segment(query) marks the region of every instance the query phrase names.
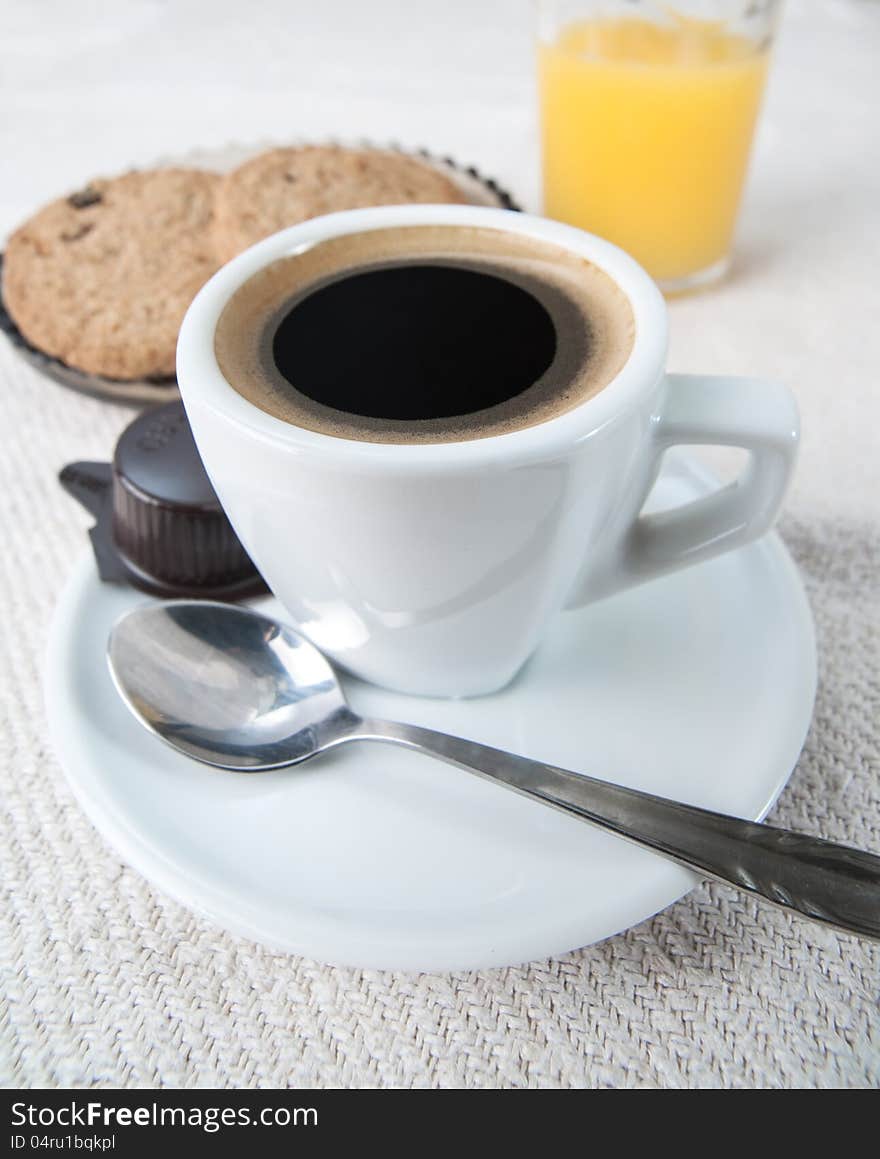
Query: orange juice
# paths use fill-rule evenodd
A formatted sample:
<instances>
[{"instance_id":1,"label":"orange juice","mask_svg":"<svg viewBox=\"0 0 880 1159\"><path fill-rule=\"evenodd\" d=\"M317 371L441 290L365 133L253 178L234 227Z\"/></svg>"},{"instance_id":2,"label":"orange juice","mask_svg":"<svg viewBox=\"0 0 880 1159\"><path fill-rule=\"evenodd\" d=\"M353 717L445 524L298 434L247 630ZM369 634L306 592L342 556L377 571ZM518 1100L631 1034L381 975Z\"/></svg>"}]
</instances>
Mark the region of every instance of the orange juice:
<instances>
[{"instance_id":1,"label":"orange juice","mask_svg":"<svg viewBox=\"0 0 880 1159\"><path fill-rule=\"evenodd\" d=\"M728 254L768 65L768 51L714 23L679 18L670 25L657 25L641 19L590 20L565 26L554 41L539 46L545 214L601 235L629 251L658 280L671 284L722 264Z\"/></svg>"}]
</instances>

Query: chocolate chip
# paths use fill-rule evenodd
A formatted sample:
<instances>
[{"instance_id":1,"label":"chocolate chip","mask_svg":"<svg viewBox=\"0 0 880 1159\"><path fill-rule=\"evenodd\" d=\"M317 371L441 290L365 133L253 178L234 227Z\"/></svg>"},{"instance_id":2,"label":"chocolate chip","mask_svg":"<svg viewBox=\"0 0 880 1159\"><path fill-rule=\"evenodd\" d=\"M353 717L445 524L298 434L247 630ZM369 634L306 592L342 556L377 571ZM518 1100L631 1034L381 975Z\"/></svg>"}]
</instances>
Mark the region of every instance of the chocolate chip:
<instances>
[{"instance_id":1,"label":"chocolate chip","mask_svg":"<svg viewBox=\"0 0 880 1159\"><path fill-rule=\"evenodd\" d=\"M72 231L61 233L61 240L65 242L73 242L80 239L89 233L94 227L94 222L83 222L79 227Z\"/></svg>"},{"instance_id":2,"label":"chocolate chip","mask_svg":"<svg viewBox=\"0 0 880 1159\"><path fill-rule=\"evenodd\" d=\"M68 202L73 208L80 209L85 208L100 203L103 199L102 194L92 186L88 185L83 189L74 193L68 197Z\"/></svg>"}]
</instances>

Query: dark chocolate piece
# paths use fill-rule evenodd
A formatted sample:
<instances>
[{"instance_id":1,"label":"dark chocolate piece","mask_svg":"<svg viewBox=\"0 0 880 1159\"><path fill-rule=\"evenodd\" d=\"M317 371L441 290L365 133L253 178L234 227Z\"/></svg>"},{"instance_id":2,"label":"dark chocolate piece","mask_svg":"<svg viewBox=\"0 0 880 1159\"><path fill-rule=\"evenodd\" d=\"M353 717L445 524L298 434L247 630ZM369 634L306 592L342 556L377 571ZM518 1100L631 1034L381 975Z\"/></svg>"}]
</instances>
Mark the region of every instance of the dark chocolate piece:
<instances>
[{"instance_id":1,"label":"dark chocolate piece","mask_svg":"<svg viewBox=\"0 0 880 1159\"><path fill-rule=\"evenodd\" d=\"M175 402L144 413L127 428L118 442L112 464L83 462L67 465L60 474L61 484L97 519L90 534L101 579L113 582L126 582L164 598L179 596L232 600L266 592L266 587L230 525L201 462L182 404Z\"/></svg>"}]
</instances>

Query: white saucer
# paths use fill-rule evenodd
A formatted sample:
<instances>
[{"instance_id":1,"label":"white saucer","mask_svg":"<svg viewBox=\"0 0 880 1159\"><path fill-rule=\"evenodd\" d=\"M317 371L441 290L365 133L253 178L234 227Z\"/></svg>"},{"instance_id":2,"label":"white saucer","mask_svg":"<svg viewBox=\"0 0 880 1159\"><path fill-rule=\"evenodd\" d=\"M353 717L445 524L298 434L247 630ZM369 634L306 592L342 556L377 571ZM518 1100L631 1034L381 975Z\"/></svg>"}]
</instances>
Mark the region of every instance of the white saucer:
<instances>
[{"instance_id":1,"label":"white saucer","mask_svg":"<svg viewBox=\"0 0 880 1159\"><path fill-rule=\"evenodd\" d=\"M694 887L695 876L664 859L437 761L383 745L365 744L343 748L300 769L249 776L214 771L176 754L143 730L117 698L103 656L109 627L126 610L149 598L130 589L100 584L90 555L81 561L56 610L48 656L46 700L54 746L82 807L119 854L159 888L229 929L266 944L323 961L364 967L428 970L498 966L551 956L604 938L650 916ZM772 534L744 550L558 618L539 652L510 688L492 697L463 701L414 699L348 680L351 704L366 714L419 723L682 800L751 818L763 817L793 770L810 722L817 676L811 615L797 572L780 540ZM683 457L670 458L652 498L652 508L687 501L715 484L705 471Z\"/></svg>"}]
</instances>

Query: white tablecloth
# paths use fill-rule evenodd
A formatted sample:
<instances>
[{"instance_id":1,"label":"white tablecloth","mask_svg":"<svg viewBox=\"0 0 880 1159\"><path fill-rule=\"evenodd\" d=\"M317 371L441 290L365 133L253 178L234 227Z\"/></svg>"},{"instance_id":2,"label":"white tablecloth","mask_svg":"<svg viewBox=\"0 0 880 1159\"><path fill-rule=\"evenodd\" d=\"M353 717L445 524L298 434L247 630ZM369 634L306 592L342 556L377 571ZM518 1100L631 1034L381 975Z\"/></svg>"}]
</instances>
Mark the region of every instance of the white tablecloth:
<instances>
[{"instance_id":1,"label":"white tablecloth","mask_svg":"<svg viewBox=\"0 0 880 1159\"><path fill-rule=\"evenodd\" d=\"M105 845L75 804L44 736L40 666L51 610L85 541L86 519L56 485L57 469L73 458L106 458L131 412L70 394L25 368L3 341L0 356L4 443L0 497L3 759L0 1080L11 1085L446 1086L875 1086L880 1076L876 949L709 885L625 935L555 960L502 970L417 977L344 969L278 955L219 930L151 889ZM873 0L813 0L788 6L759 135L732 278L714 291L672 303L672 368L776 376L797 391L804 422L802 459L780 528L804 572L818 626L821 680L814 725L795 776L772 815L777 822L880 850L878 767L878 335L880 264L879 4ZM3 179L0 183L0 231L5 233L37 205L95 175L225 142L339 135L430 146L492 173L529 208L537 208L537 156L530 6L525 0L236 3L136 0L113 4L7 1L0 47Z\"/></svg>"}]
</instances>

